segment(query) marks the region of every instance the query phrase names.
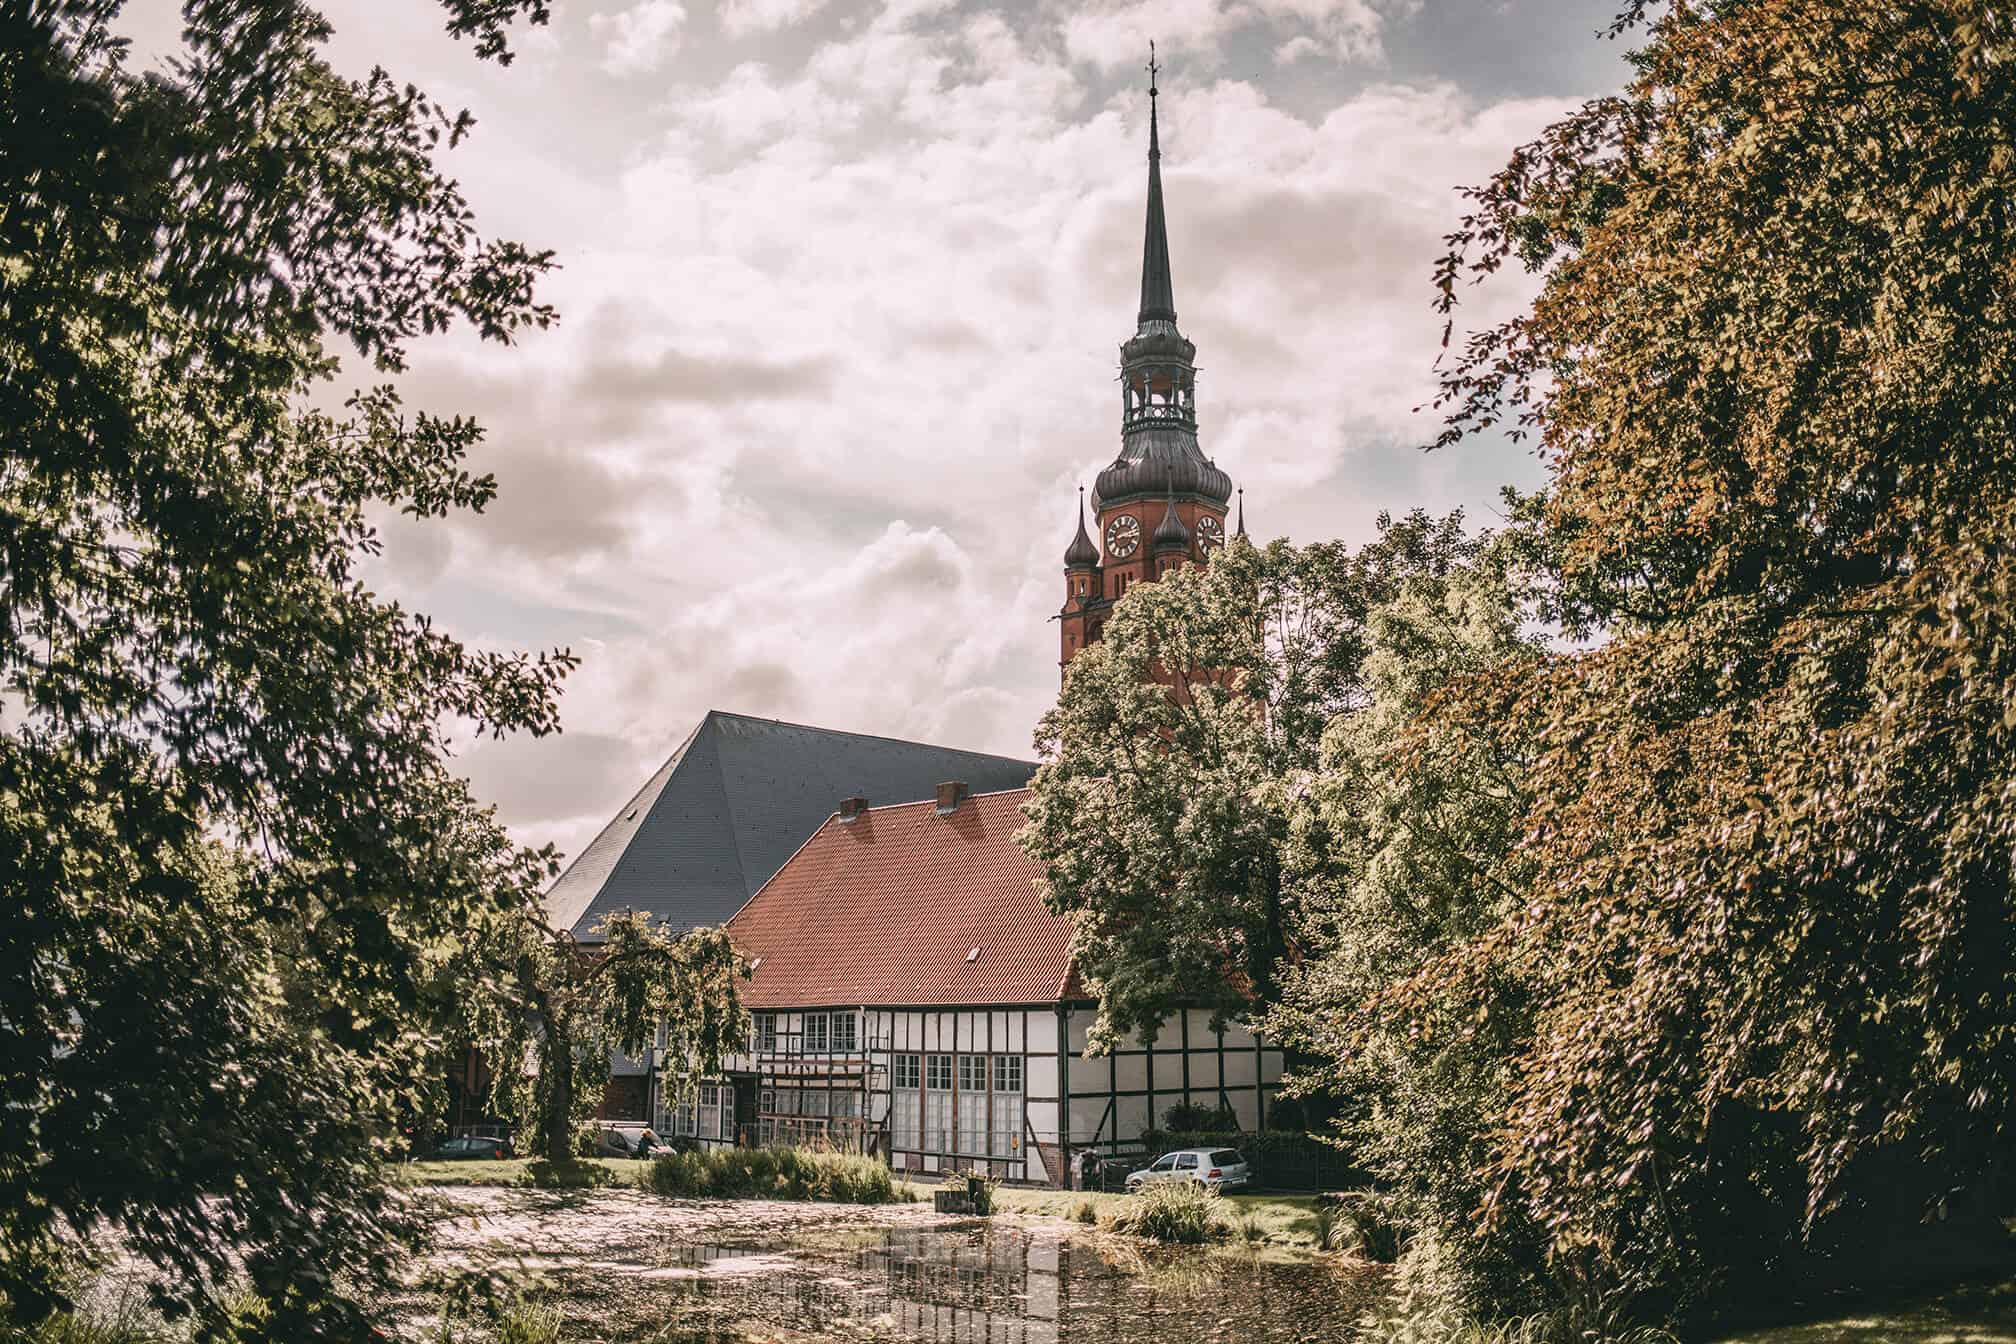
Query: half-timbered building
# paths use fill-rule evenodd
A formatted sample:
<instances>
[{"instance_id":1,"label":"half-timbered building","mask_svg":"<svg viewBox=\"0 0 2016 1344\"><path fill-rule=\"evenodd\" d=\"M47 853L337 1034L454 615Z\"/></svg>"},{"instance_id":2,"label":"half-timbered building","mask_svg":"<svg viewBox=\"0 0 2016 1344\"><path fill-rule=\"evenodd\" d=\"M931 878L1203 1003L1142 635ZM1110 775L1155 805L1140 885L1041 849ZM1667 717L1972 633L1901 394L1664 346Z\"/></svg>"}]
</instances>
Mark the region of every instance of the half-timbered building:
<instances>
[{"instance_id":1,"label":"half-timbered building","mask_svg":"<svg viewBox=\"0 0 2016 1344\"><path fill-rule=\"evenodd\" d=\"M1149 1042L1131 1038L1106 1055L1086 1051L1093 1005L1071 970L1069 920L1046 909L1035 886L1039 868L1014 841L1027 789L970 795L963 784L947 783L929 800L876 807L848 798L726 925L754 972L744 991L755 1022L748 1048L728 1061L724 1074L695 1088L661 1085L656 1117L664 1132L712 1145L814 1141L881 1154L897 1169L928 1173L970 1169L1008 1180L1062 1183L1076 1153L1135 1149L1145 1129L1179 1103L1227 1106L1245 1129L1259 1129L1282 1074L1282 1056L1236 1024L1214 1028L1204 1010L1177 1013Z\"/></svg>"}]
</instances>

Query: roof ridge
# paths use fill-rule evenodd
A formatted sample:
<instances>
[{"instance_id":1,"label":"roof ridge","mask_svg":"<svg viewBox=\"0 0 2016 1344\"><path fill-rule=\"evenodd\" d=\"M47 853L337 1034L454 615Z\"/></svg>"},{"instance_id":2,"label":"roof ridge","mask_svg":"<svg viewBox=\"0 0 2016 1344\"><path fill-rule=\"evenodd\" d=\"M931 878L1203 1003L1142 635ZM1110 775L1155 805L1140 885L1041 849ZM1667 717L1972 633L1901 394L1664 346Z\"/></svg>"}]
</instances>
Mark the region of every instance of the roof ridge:
<instances>
[{"instance_id":1,"label":"roof ridge","mask_svg":"<svg viewBox=\"0 0 2016 1344\"><path fill-rule=\"evenodd\" d=\"M729 840L735 857L735 863L740 885L745 891L748 871L747 860L743 850L741 832L735 797L728 785L727 765L719 745L718 728L715 755L715 779L722 805L727 814ZM702 724L709 724L715 721L717 712L710 710Z\"/></svg>"},{"instance_id":2,"label":"roof ridge","mask_svg":"<svg viewBox=\"0 0 2016 1344\"><path fill-rule=\"evenodd\" d=\"M936 808L937 802L935 797L876 805L871 802L866 811L870 813L892 811L902 809L928 806ZM1028 785L1019 788L994 790L967 794L962 802L971 802L983 799L996 798L1010 794L1032 792Z\"/></svg>"},{"instance_id":3,"label":"roof ridge","mask_svg":"<svg viewBox=\"0 0 2016 1344\"><path fill-rule=\"evenodd\" d=\"M1033 763L1022 758L958 747L946 746L883 734L857 732L853 730L838 729L717 709L708 709L702 723L716 718L792 728L833 736L840 736L887 742L903 746L924 748L935 751L978 757L1020 765Z\"/></svg>"},{"instance_id":4,"label":"roof ridge","mask_svg":"<svg viewBox=\"0 0 2016 1344\"><path fill-rule=\"evenodd\" d=\"M545 897L556 890L599 843L620 825L628 820L630 813L644 809L645 795L651 794L651 802L655 805L657 795L669 781L678 764L699 736L706 723L704 718L651 773L644 782L582 848L571 857L566 865L541 892L542 906ZM595 896L590 893L590 905ZM654 783L658 793L653 793Z\"/></svg>"}]
</instances>

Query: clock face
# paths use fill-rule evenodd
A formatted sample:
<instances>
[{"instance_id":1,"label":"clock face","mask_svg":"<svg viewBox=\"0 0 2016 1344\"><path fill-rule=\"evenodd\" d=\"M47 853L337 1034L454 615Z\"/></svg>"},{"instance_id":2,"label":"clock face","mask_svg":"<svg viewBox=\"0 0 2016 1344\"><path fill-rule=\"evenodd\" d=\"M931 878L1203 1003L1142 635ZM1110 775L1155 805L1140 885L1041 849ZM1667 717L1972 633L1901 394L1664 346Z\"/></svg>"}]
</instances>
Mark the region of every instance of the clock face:
<instances>
[{"instance_id":1,"label":"clock face","mask_svg":"<svg viewBox=\"0 0 2016 1344\"><path fill-rule=\"evenodd\" d=\"M1214 516L1206 515L1199 518L1196 526L1197 542L1201 551L1208 551L1224 544L1224 539L1221 521Z\"/></svg>"},{"instance_id":2,"label":"clock face","mask_svg":"<svg viewBox=\"0 0 2016 1344\"><path fill-rule=\"evenodd\" d=\"M1117 559L1127 559L1137 551L1141 537L1141 524L1132 514L1121 514L1111 520L1105 530L1105 543L1108 554Z\"/></svg>"}]
</instances>

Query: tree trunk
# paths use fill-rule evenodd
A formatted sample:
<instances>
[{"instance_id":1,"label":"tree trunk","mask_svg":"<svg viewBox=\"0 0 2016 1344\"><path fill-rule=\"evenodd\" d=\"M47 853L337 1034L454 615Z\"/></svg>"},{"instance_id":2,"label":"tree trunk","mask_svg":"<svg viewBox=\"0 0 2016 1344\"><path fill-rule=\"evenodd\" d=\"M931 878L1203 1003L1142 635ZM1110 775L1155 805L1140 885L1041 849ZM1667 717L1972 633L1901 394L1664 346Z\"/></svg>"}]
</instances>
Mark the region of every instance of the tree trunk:
<instances>
[{"instance_id":1,"label":"tree trunk","mask_svg":"<svg viewBox=\"0 0 2016 1344\"><path fill-rule=\"evenodd\" d=\"M572 1113L573 1105L573 1052L571 1034L560 1021L549 1014L544 1035L545 1047L540 1067L549 1074L542 1089L546 1103L542 1119L542 1137L545 1158L555 1164L566 1164L575 1160Z\"/></svg>"}]
</instances>

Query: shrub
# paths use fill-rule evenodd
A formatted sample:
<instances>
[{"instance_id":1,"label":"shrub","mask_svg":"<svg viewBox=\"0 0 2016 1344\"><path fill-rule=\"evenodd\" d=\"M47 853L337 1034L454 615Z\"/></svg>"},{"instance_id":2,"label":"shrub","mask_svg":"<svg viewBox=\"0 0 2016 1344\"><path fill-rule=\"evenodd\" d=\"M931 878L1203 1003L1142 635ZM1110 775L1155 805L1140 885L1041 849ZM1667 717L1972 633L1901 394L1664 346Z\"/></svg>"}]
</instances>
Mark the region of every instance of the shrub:
<instances>
[{"instance_id":1,"label":"shrub","mask_svg":"<svg viewBox=\"0 0 2016 1344\"><path fill-rule=\"evenodd\" d=\"M1200 1103L1186 1102L1171 1107L1164 1115L1164 1127L1170 1131L1197 1132L1239 1132L1240 1126L1236 1114L1229 1106L1210 1107Z\"/></svg>"},{"instance_id":2,"label":"shrub","mask_svg":"<svg viewBox=\"0 0 2016 1344\"><path fill-rule=\"evenodd\" d=\"M1098 1220L1098 1203L1091 1199L1081 1199L1071 1208L1070 1217L1081 1224L1094 1225Z\"/></svg>"},{"instance_id":3,"label":"shrub","mask_svg":"<svg viewBox=\"0 0 2016 1344\"><path fill-rule=\"evenodd\" d=\"M1308 1108L1302 1099L1295 1097L1277 1097L1271 1101L1267 1108L1265 1118L1265 1130L1272 1132L1302 1132L1311 1128Z\"/></svg>"},{"instance_id":4,"label":"shrub","mask_svg":"<svg viewBox=\"0 0 2016 1344\"><path fill-rule=\"evenodd\" d=\"M994 1208L994 1194L999 1183L990 1178L969 1173L963 1177L971 1200L973 1214L980 1216L991 1216Z\"/></svg>"},{"instance_id":5,"label":"shrub","mask_svg":"<svg viewBox=\"0 0 2016 1344\"><path fill-rule=\"evenodd\" d=\"M1263 1222L1255 1215L1248 1213L1234 1215L1231 1220L1230 1227L1232 1235L1237 1239L1249 1245L1258 1245L1263 1243L1269 1238Z\"/></svg>"},{"instance_id":6,"label":"shrub","mask_svg":"<svg viewBox=\"0 0 2016 1344\"><path fill-rule=\"evenodd\" d=\"M527 1164L517 1178L518 1185L542 1189L584 1189L610 1186L618 1183L618 1177L611 1169L597 1162L581 1160L558 1164L542 1159L535 1159Z\"/></svg>"},{"instance_id":7,"label":"shrub","mask_svg":"<svg viewBox=\"0 0 2016 1344\"><path fill-rule=\"evenodd\" d=\"M1201 1185L1189 1181L1165 1182L1148 1183L1139 1195L1105 1218L1101 1224L1110 1230L1158 1241L1180 1244L1200 1244L1226 1236L1227 1228L1219 1217L1216 1197Z\"/></svg>"},{"instance_id":8,"label":"shrub","mask_svg":"<svg viewBox=\"0 0 2016 1344\"><path fill-rule=\"evenodd\" d=\"M679 1153L655 1159L639 1180L643 1187L662 1196L693 1198L759 1198L865 1204L894 1203L900 1198L888 1166L873 1158L792 1148L746 1149L738 1148Z\"/></svg>"},{"instance_id":9,"label":"shrub","mask_svg":"<svg viewBox=\"0 0 2016 1344\"><path fill-rule=\"evenodd\" d=\"M1348 1238L1347 1225L1338 1206L1331 1202L1320 1202L1315 1209L1315 1244L1319 1250L1340 1251L1348 1248Z\"/></svg>"},{"instance_id":10,"label":"shrub","mask_svg":"<svg viewBox=\"0 0 2016 1344\"><path fill-rule=\"evenodd\" d=\"M1340 1196L1325 1196L1319 1201L1315 1212L1317 1245L1324 1250L1349 1250L1378 1263L1395 1263L1406 1248L1414 1217L1394 1196L1367 1192L1356 1192Z\"/></svg>"}]
</instances>

